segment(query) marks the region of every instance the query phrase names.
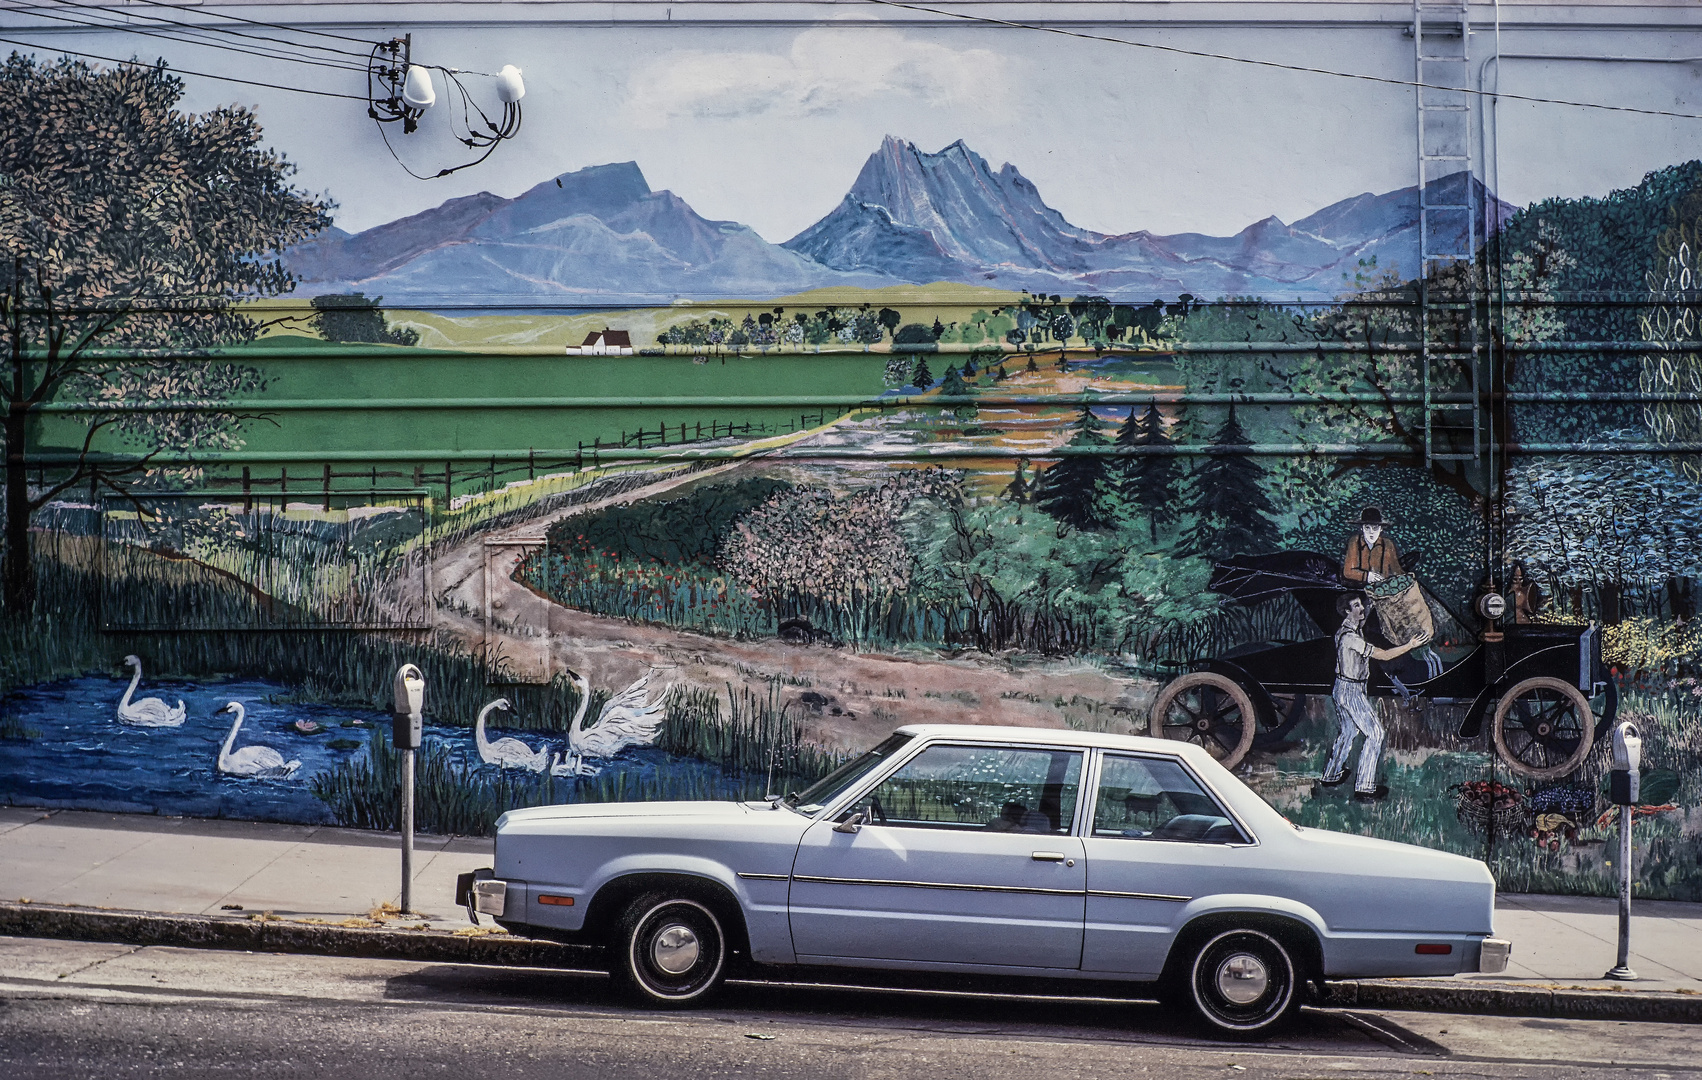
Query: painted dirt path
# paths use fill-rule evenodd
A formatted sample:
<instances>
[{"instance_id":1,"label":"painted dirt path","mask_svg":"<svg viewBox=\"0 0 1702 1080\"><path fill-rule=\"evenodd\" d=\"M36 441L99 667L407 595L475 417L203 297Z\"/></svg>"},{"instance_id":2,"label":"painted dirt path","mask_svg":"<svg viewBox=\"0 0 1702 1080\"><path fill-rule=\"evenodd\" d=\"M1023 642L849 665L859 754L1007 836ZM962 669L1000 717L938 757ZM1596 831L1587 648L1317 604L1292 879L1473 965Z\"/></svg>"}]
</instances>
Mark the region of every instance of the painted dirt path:
<instances>
[{"instance_id":1,"label":"painted dirt path","mask_svg":"<svg viewBox=\"0 0 1702 1080\"><path fill-rule=\"evenodd\" d=\"M1081 663L918 652L912 655L861 653L847 647L791 645L777 640L743 641L600 616L566 608L516 582L511 575L526 555L543 545L548 528L560 520L668 492L709 477L722 477L748 464L737 462L705 469L669 471L648 485L481 533L433 554L431 565L437 631L495 664L504 681L543 682L572 668L597 687L622 688L653 667L661 680L714 689L748 686L764 695L776 681L786 700L798 702L807 737L823 747L863 749L900 724L928 722L1081 727L1144 734L1154 684Z\"/></svg>"}]
</instances>

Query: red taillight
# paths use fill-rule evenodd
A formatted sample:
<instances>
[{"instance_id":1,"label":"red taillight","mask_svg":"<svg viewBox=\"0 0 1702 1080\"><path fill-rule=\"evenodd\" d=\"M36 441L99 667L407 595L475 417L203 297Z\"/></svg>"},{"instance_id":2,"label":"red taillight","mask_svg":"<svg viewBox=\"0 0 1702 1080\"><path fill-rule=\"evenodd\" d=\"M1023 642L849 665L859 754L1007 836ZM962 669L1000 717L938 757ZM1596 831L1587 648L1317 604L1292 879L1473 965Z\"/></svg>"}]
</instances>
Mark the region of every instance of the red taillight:
<instances>
[{"instance_id":1,"label":"red taillight","mask_svg":"<svg viewBox=\"0 0 1702 1080\"><path fill-rule=\"evenodd\" d=\"M560 906L574 906L575 902L574 897L546 894L540 894L537 898L538 903L545 905ZM1427 947L1420 946L1421 950Z\"/></svg>"},{"instance_id":2,"label":"red taillight","mask_svg":"<svg viewBox=\"0 0 1702 1080\"><path fill-rule=\"evenodd\" d=\"M1450 944L1426 943L1421 943L1415 946L1415 953L1422 955L1448 955L1452 953L1454 947Z\"/></svg>"}]
</instances>

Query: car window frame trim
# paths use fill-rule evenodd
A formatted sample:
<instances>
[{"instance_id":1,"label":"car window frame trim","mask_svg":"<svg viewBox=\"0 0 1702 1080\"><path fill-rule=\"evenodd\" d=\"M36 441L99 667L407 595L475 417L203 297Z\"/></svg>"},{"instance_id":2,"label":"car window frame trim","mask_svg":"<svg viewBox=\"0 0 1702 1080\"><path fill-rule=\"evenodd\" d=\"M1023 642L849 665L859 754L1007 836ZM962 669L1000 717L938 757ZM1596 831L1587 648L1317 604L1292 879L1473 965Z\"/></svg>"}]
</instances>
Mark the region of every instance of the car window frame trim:
<instances>
[{"instance_id":1,"label":"car window frame trim","mask_svg":"<svg viewBox=\"0 0 1702 1080\"><path fill-rule=\"evenodd\" d=\"M960 737L932 739L919 734L913 741L913 747L909 753L896 755L885 771L875 770L859 784L818 814L814 821L832 820L906 765L913 758L931 747L940 746L997 749L1017 749L1076 752L1083 755L1081 775L1078 785L1084 790L1096 748L1078 743L1048 743L993 740L984 741ZM1023 835L1079 838L1084 800L1079 791L1069 830L1064 832L1027 834ZM904 828L900 825L884 826L877 822L864 822L867 827ZM946 827L951 831L974 832L985 830Z\"/></svg>"},{"instance_id":2,"label":"car window frame trim","mask_svg":"<svg viewBox=\"0 0 1702 1080\"><path fill-rule=\"evenodd\" d=\"M1252 848L1261 846L1261 841L1232 803L1214 786L1205 780L1180 753L1173 755L1155 751L1094 747L1095 755L1091 810L1080 816L1080 839L1145 841L1154 840L1160 843L1189 844L1216 849L1227 848ZM1175 762L1205 792L1213 798L1246 839L1234 842L1193 840L1184 838L1122 837L1098 837L1093 834L1093 814L1097 809L1104 760L1108 755Z\"/></svg>"}]
</instances>

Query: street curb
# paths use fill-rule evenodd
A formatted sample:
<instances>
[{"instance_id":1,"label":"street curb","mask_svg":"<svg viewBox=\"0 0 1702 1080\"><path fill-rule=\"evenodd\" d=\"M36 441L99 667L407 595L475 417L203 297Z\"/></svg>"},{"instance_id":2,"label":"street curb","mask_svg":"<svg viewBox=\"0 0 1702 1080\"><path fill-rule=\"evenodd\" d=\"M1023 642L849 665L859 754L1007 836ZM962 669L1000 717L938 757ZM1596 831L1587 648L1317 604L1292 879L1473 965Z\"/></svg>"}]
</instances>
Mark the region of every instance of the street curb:
<instances>
[{"instance_id":1,"label":"street curb","mask_svg":"<svg viewBox=\"0 0 1702 1080\"><path fill-rule=\"evenodd\" d=\"M247 918L179 915L34 904L0 903L0 936L108 942L137 945L274 952L442 963L586 969L601 966L596 949L501 935L471 936L432 930L366 929ZM1702 1024L1702 997L1654 991L1610 990L1433 981L1369 980L1329 983L1328 1007L1573 1019Z\"/></svg>"},{"instance_id":2,"label":"street curb","mask_svg":"<svg viewBox=\"0 0 1702 1080\"><path fill-rule=\"evenodd\" d=\"M165 914L49 905L0 903L0 935L119 943L133 945L292 953L438 963L465 963L507 966L582 968L596 959L595 949L503 935L461 935L435 930L368 929L264 919Z\"/></svg>"},{"instance_id":3,"label":"street curb","mask_svg":"<svg viewBox=\"0 0 1702 1080\"><path fill-rule=\"evenodd\" d=\"M1385 1010L1478 1014L1544 1018L1702 1024L1702 997L1667 992L1624 989L1572 989L1558 987L1435 981L1369 980L1329 983L1328 1006Z\"/></svg>"}]
</instances>

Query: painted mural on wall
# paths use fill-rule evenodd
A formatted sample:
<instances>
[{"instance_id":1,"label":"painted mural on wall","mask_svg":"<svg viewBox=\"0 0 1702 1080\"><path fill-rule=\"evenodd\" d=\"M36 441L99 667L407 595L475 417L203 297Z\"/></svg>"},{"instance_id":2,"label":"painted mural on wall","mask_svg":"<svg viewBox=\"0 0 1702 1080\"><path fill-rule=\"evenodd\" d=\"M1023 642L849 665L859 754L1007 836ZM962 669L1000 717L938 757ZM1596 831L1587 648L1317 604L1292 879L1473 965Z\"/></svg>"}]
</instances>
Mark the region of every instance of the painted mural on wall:
<instances>
[{"instance_id":1,"label":"painted mural on wall","mask_svg":"<svg viewBox=\"0 0 1702 1080\"><path fill-rule=\"evenodd\" d=\"M873 144L847 190L812 193L829 210L783 242L699 213L630 160L502 179L517 195L465 194L415 212L344 232L340 190L315 194L312 146L270 142L254 111L234 106L188 113L170 71L93 66L43 53L0 69L1 333L7 352L5 625L0 635L0 788L17 804L393 827L397 811L384 693L398 662L420 663L431 683L419 816L426 830L481 833L508 807L561 801L752 797L801 785L906 722L1033 724L1192 739L1212 750L1293 820L1480 854L1511 890L1609 892L1603 731L1614 717L1638 717L1647 740L1638 873L1647 895L1702 899L1698 846L1702 713L1694 580L1699 570L1694 254L1702 208L1702 162L1677 162L1617 191L1511 206L1460 173L1430 182L1427 201L1472 204L1479 258L1418 283L1418 188L1393 186L1225 235L1097 231L1072 224L1013 163L996 169L964 139L932 152L898 136ZM1512 394L1492 417L1469 408L1472 363ZM1495 429L1496 455L1472 457L1473 417ZM1495 296L1493 307L1435 304L1447 296ZM1480 615L1486 592L1507 603L1499 620Z\"/></svg>"}]
</instances>

